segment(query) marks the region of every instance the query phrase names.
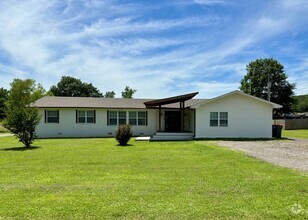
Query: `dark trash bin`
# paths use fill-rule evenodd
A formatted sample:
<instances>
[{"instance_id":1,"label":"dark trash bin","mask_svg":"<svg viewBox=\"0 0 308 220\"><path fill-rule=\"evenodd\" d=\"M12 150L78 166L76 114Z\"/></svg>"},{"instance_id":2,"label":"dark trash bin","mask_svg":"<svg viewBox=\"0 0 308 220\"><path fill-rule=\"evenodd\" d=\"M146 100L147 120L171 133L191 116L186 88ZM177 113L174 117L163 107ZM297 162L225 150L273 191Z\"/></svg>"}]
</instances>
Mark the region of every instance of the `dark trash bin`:
<instances>
[{"instance_id":1,"label":"dark trash bin","mask_svg":"<svg viewBox=\"0 0 308 220\"><path fill-rule=\"evenodd\" d=\"M272 125L272 137L281 138L282 131L283 125Z\"/></svg>"}]
</instances>

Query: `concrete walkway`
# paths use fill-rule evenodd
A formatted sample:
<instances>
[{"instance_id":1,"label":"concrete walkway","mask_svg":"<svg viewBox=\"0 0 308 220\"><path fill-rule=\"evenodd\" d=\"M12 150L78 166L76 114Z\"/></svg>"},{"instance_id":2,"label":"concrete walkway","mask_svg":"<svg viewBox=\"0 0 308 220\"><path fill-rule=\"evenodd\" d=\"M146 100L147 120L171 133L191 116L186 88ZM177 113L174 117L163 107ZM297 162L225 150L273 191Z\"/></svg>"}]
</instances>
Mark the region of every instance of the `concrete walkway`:
<instances>
[{"instance_id":1,"label":"concrete walkway","mask_svg":"<svg viewBox=\"0 0 308 220\"><path fill-rule=\"evenodd\" d=\"M9 133L0 133L0 139L2 137L13 136L13 134Z\"/></svg>"}]
</instances>

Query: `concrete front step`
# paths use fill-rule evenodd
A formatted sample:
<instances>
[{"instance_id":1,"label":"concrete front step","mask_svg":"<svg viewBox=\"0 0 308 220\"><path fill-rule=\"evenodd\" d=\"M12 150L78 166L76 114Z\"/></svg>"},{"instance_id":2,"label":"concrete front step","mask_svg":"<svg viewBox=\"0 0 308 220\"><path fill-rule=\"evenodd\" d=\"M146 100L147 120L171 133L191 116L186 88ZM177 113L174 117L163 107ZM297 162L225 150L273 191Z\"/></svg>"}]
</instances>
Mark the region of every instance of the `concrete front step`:
<instances>
[{"instance_id":1,"label":"concrete front step","mask_svg":"<svg viewBox=\"0 0 308 220\"><path fill-rule=\"evenodd\" d=\"M194 138L191 136L154 136L150 138L150 141L170 141L185 140L191 140Z\"/></svg>"},{"instance_id":2,"label":"concrete front step","mask_svg":"<svg viewBox=\"0 0 308 220\"><path fill-rule=\"evenodd\" d=\"M151 137L150 141L161 141L184 140L192 140L194 135L194 134L190 132L157 132Z\"/></svg>"},{"instance_id":3,"label":"concrete front step","mask_svg":"<svg viewBox=\"0 0 308 220\"><path fill-rule=\"evenodd\" d=\"M137 137L136 136L135 141L148 141L152 138L149 136L147 137Z\"/></svg>"},{"instance_id":4,"label":"concrete front step","mask_svg":"<svg viewBox=\"0 0 308 220\"><path fill-rule=\"evenodd\" d=\"M192 140L194 136L194 134L190 132L158 132L153 135L154 136L148 137L138 137L134 140L139 141L169 141L186 140Z\"/></svg>"},{"instance_id":5,"label":"concrete front step","mask_svg":"<svg viewBox=\"0 0 308 220\"><path fill-rule=\"evenodd\" d=\"M162 136L192 136L195 135L191 132L157 132L153 135Z\"/></svg>"}]
</instances>

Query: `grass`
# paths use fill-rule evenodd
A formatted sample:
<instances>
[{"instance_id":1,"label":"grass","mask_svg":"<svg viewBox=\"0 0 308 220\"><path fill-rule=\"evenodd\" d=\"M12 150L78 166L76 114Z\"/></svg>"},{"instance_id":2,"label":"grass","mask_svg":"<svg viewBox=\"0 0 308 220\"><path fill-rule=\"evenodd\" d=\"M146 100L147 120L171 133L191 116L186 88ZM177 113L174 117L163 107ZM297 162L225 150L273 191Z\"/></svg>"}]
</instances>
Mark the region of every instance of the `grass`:
<instances>
[{"instance_id":1,"label":"grass","mask_svg":"<svg viewBox=\"0 0 308 220\"><path fill-rule=\"evenodd\" d=\"M136 142L132 140L127 148L118 146L114 139L103 138L83 139L46 139L35 142L36 146L28 150L24 148L12 137L2 137L0 141L0 219L134 219L283 219L294 218L305 219L308 214L308 180L307 173L303 173L262 162L238 152L221 147L217 147L213 141L168 142ZM292 212L291 207L295 204L300 204L305 211L298 214Z\"/></svg>"},{"instance_id":2,"label":"grass","mask_svg":"<svg viewBox=\"0 0 308 220\"><path fill-rule=\"evenodd\" d=\"M308 129L303 129L299 130L282 130L282 136L284 137L299 138L307 138L308 140Z\"/></svg>"},{"instance_id":3,"label":"grass","mask_svg":"<svg viewBox=\"0 0 308 220\"><path fill-rule=\"evenodd\" d=\"M2 126L1 121L0 122L0 133L8 133L9 131L7 129Z\"/></svg>"}]
</instances>

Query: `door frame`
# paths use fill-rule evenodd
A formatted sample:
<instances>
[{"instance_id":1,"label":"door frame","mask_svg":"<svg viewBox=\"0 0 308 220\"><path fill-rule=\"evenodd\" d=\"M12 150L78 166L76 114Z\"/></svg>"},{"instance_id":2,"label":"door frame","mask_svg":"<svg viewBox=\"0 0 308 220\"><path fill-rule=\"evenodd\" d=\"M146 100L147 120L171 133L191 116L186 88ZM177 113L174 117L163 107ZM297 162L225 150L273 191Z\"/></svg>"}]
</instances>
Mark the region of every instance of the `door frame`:
<instances>
[{"instance_id":1,"label":"door frame","mask_svg":"<svg viewBox=\"0 0 308 220\"><path fill-rule=\"evenodd\" d=\"M181 132L182 129L181 128L182 121L181 116L181 112L176 110L166 110L165 113L165 131L168 132ZM167 115L170 114L174 113L176 112L178 119L178 125L176 130L172 131L168 130L168 127L167 122L168 124Z\"/></svg>"}]
</instances>

